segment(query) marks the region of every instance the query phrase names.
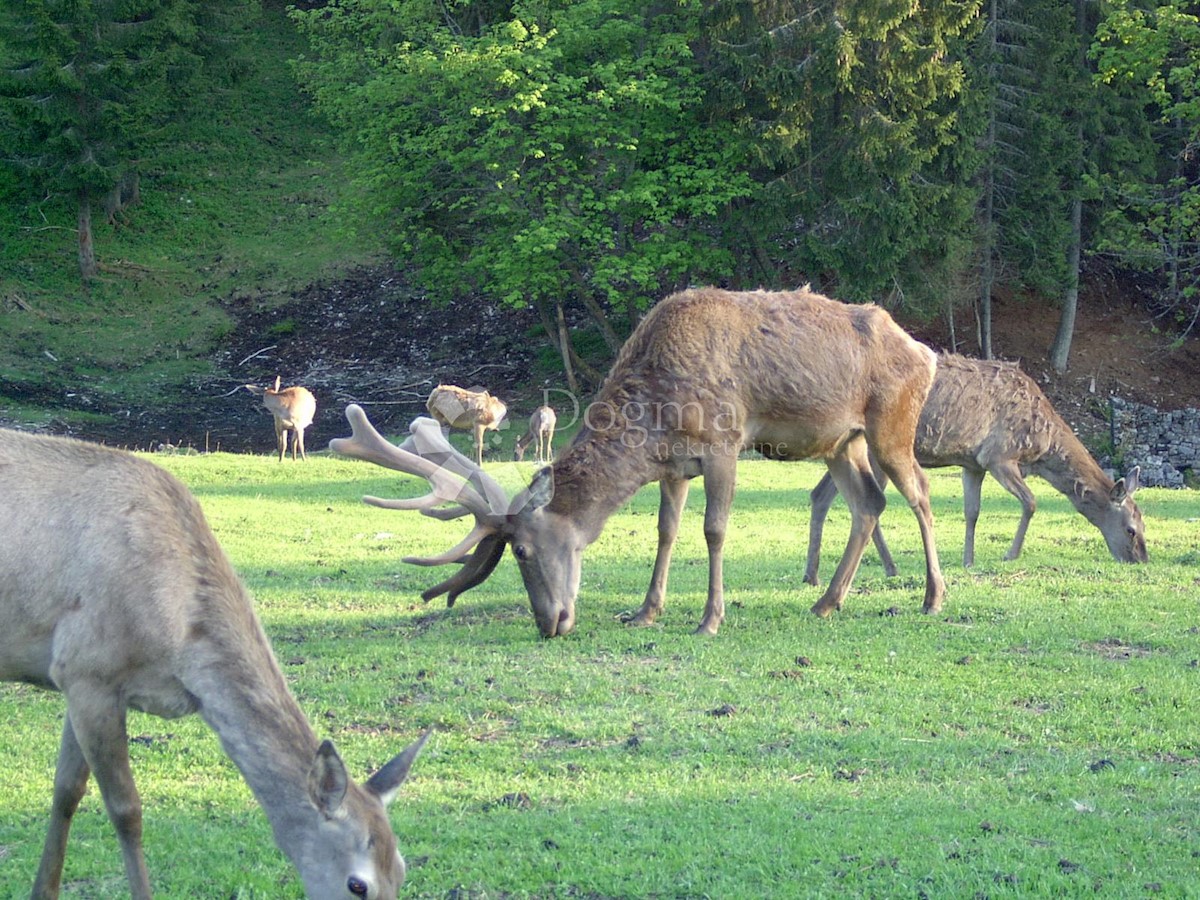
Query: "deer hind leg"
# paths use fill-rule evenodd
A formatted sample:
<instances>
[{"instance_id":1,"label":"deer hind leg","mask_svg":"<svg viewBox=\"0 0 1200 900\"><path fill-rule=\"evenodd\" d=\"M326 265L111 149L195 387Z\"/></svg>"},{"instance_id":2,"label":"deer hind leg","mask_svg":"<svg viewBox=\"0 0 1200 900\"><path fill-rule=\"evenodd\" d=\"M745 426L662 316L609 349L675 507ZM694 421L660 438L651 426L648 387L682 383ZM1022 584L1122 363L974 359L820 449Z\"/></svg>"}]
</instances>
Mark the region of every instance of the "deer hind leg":
<instances>
[{"instance_id":1,"label":"deer hind leg","mask_svg":"<svg viewBox=\"0 0 1200 900\"><path fill-rule=\"evenodd\" d=\"M658 516L658 546L652 577L642 606L637 612L623 619L629 624L637 626L647 626L653 623L664 607L671 558L690 484L689 480L664 478L660 482L660 504Z\"/></svg>"},{"instance_id":2,"label":"deer hind leg","mask_svg":"<svg viewBox=\"0 0 1200 900\"><path fill-rule=\"evenodd\" d=\"M901 452L889 452L889 447L879 448L876 455L883 472L891 479L908 503L918 521L926 559L926 588L923 609L927 614L940 611L945 593L945 586L938 559L929 494L928 479L912 455L910 441L907 445Z\"/></svg>"},{"instance_id":3,"label":"deer hind leg","mask_svg":"<svg viewBox=\"0 0 1200 900\"><path fill-rule=\"evenodd\" d=\"M804 578L805 583L816 586L820 584L819 575L820 551L823 538L823 526L833 502L839 493L831 475L827 471L810 493L810 518L809 541ZM886 575L893 578L897 573L897 569L881 529L881 525L877 523L872 532L872 538ZM886 488L887 482L886 476L877 471L875 476L882 490Z\"/></svg>"},{"instance_id":4,"label":"deer hind leg","mask_svg":"<svg viewBox=\"0 0 1200 900\"><path fill-rule=\"evenodd\" d=\"M286 453L288 439L287 428L276 418L275 423L276 443L280 463L284 460Z\"/></svg>"},{"instance_id":5,"label":"deer hind leg","mask_svg":"<svg viewBox=\"0 0 1200 900\"><path fill-rule=\"evenodd\" d=\"M1021 474L1019 466L1015 461L1005 460L994 465L990 470L997 481L1021 503L1022 515L1011 546L1004 558L1007 562L1017 559L1021 552L1027 529L1036 510L1036 499Z\"/></svg>"},{"instance_id":6,"label":"deer hind leg","mask_svg":"<svg viewBox=\"0 0 1200 900\"><path fill-rule=\"evenodd\" d=\"M834 484L846 499L851 513L852 520L850 536L842 558L825 592L812 608L814 614L824 617L841 608L868 542L886 502L884 495L873 475L862 435L856 435L847 442L841 455L826 460Z\"/></svg>"},{"instance_id":7,"label":"deer hind leg","mask_svg":"<svg viewBox=\"0 0 1200 900\"><path fill-rule=\"evenodd\" d=\"M74 685L68 691L68 715L78 747L96 779L110 820L114 826L122 852L125 870L133 900L151 900L150 886L142 848L142 806L130 767L125 711L108 690L101 688L90 689L83 685Z\"/></svg>"},{"instance_id":8,"label":"deer hind leg","mask_svg":"<svg viewBox=\"0 0 1200 900\"><path fill-rule=\"evenodd\" d=\"M306 456L304 444L304 429L298 427L293 430L293 458L295 461L297 450L301 459L306 461Z\"/></svg>"},{"instance_id":9,"label":"deer hind leg","mask_svg":"<svg viewBox=\"0 0 1200 900\"><path fill-rule=\"evenodd\" d=\"M64 726L54 781L54 791L49 826L32 894L33 898L58 898L69 833L74 813L86 791L90 770L74 733L68 716Z\"/></svg>"}]
</instances>

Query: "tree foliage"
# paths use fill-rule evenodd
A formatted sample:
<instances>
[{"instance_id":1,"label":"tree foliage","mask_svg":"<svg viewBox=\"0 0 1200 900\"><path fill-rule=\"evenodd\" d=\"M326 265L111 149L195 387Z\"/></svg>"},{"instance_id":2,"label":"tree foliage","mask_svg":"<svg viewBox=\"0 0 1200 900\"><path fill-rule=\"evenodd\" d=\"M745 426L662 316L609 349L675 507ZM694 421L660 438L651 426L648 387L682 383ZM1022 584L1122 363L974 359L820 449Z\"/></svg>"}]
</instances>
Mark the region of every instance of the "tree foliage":
<instances>
[{"instance_id":1,"label":"tree foliage","mask_svg":"<svg viewBox=\"0 0 1200 900\"><path fill-rule=\"evenodd\" d=\"M1195 4L1176 0L1156 3L1149 8L1124 0L1114 1L1098 32L1094 50L1100 83L1133 94L1142 106L1157 152L1146 155L1157 162L1155 169L1124 169L1107 172L1100 182L1110 200L1097 248L1117 255L1127 263L1162 275L1163 312L1189 332L1200 317L1200 21Z\"/></svg>"},{"instance_id":2,"label":"tree foliage","mask_svg":"<svg viewBox=\"0 0 1200 900\"><path fill-rule=\"evenodd\" d=\"M192 95L206 59L216 58L233 21L253 9L247 0L12 0L0 8L0 133L4 148L0 163L19 172L26 187L46 195L66 195L77 200L81 268L85 279L96 272L91 248L91 211L93 203L117 188L154 146L163 128Z\"/></svg>"},{"instance_id":3,"label":"tree foliage","mask_svg":"<svg viewBox=\"0 0 1200 900\"><path fill-rule=\"evenodd\" d=\"M521 3L485 14L476 34L439 17L425 3L341 0L319 10L295 13L315 51L298 69L320 108L351 135L363 205L375 221L384 222L399 254L416 262L431 285L446 293L471 289L515 306L535 305L555 340L563 335L554 325L560 304L589 313L612 350L620 339L609 313L629 319L672 286L721 276L731 268L730 252L719 244L715 222L728 203L750 192L750 178L740 169L730 124L706 119L700 70L691 48L700 21L696 3L650 4L609 0Z\"/></svg>"}]
</instances>

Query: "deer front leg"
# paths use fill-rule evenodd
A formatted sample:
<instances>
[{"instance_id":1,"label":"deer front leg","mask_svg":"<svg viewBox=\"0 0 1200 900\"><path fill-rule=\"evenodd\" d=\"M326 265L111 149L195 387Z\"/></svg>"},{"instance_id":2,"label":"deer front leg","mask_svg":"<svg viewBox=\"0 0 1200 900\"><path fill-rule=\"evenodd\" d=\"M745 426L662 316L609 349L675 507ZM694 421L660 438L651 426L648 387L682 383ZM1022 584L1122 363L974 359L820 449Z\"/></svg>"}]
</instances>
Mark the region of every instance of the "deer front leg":
<instances>
[{"instance_id":1,"label":"deer front leg","mask_svg":"<svg viewBox=\"0 0 1200 900\"><path fill-rule=\"evenodd\" d=\"M132 900L151 900L150 885L142 847L142 805L130 768L125 711L105 688L90 689L82 685L75 685L68 690L68 715L79 747L99 786L109 818L115 829L121 849Z\"/></svg>"},{"instance_id":2,"label":"deer front leg","mask_svg":"<svg viewBox=\"0 0 1200 900\"><path fill-rule=\"evenodd\" d=\"M974 547L976 527L981 509L981 489L986 473L981 470L970 469L964 466L961 473L961 480L963 488L965 531L963 554L963 564L966 569L974 564Z\"/></svg>"},{"instance_id":3,"label":"deer front leg","mask_svg":"<svg viewBox=\"0 0 1200 900\"><path fill-rule=\"evenodd\" d=\"M476 461L477 465L482 466L483 445L485 428L482 424L477 424L473 427L476 451Z\"/></svg>"},{"instance_id":4,"label":"deer front leg","mask_svg":"<svg viewBox=\"0 0 1200 900\"><path fill-rule=\"evenodd\" d=\"M1019 558L1027 529L1036 510L1036 499L1021 474L1019 466L1015 461L1007 460L993 466L991 471L996 480L1020 502L1022 509L1022 515L1011 546L1004 558L1007 562Z\"/></svg>"},{"instance_id":5,"label":"deer front leg","mask_svg":"<svg viewBox=\"0 0 1200 900\"><path fill-rule=\"evenodd\" d=\"M846 499L852 518L851 533L842 558L826 590L810 610L816 615L824 617L841 608L868 542L886 502L884 495L872 474L866 454L865 442L860 435L848 442L842 456L827 459L827 464L834 483Z\"/></svg>"},{"instance_id":6,"label":"deer front leg","mask_svg":"<svg viewBox=\"0 0 1200 900\"><path fill-rule=\"evenodd\" d=\"M838 489L827 471L810 493L810 516L809 539L805 571L803 582L814 586L819 584L818 572L824 523L831 505L838 495Z\"/></svg>"},{"instance_id":7,"label":"deer front leg","mask_svg":"<svg viewBox=\"0 0 1200 900\"><path fill-rule=\"evenodd\" d=\"M66 849L73 816L86 791L90 770L75 736L68 716L64 726L54 781L54 789L50 820L42 855L32 892L33 900L55 900L59 895Z\"/></svg>"},{"instance_id":8,"label":"deer front leg","mask_svg":"<svg viewBox=\"0 0 1200 900\"><path fill-rule=\"evenodd\" d=\"M709 561L709 580L707 600L702 619L696 630L697 634L715 635L724 619L723 574L723 547L729 514L733 499L736 477L736 455L715 454L705 457L702 464L706 499L704 529Z\"/></svg>"},{"instance_id":9,"label":"deer front leg","mask_svg":"<svg viewBox=\"0 0 1200 900\"><path fill-rule=\"evenodd\" d=\"M651 580L643 603L639 611L625 619L628 624L636 626L647 626L653 623L664 607L672 551L677 535L690 484L689 480L664 478L660 482L660 505L658 515L658 546Z\"/></svg>"}]
</instances>

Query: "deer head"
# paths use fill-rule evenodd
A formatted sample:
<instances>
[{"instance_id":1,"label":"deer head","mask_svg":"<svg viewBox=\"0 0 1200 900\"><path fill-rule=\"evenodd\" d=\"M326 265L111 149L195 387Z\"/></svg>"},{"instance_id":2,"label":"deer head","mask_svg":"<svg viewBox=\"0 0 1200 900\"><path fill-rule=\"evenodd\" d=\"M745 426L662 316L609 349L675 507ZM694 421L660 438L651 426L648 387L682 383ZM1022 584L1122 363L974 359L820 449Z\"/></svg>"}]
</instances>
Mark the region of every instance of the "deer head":
<instances>
[{"instance_id":1,"label":"deer head","mask_svg":"<svg viewBox=\"0 0 1200 900\"><path fill-rule=\"evenodd\" d=\"M445 593L448 607L453 605L459 595L484 581L498 565L506 545L511 543L539 630L546 638L568 633L574 626L582 550L588 542L575 525L546 509L554 490L552 469L540 469L528 487L509 500L503 488L480 467L451 446L435 420L421 416L410 424L410 436L398 447L381 437L358 404L345 409L353 436L330 441L331 451L427 479L432 489L423 496L407 499L362 498L368 504L390 509L415 510L443 521L474 514L475 524L466 538L450 549L433 557L404 557L406 563L429 566L457 563L463 565L458 573L421 593L426 602Z\"/></svg>"},{"instance_id":2,"label":"deer head","mask_svg":"<svg viewBox=\"0 0 1200 900\"><path fill-rule=\"evenodd\" d=\"M1139 486L1140 467L1134 467L1126 476L1116 481L1107 496L1107 504L1101 521L1097 523L1112 555L1119 561L1135 563L1144 563L1148 561L1148 553L1145 540L1145 527L1140 510L1132 496Z\"/></svg>"}]
</instances>

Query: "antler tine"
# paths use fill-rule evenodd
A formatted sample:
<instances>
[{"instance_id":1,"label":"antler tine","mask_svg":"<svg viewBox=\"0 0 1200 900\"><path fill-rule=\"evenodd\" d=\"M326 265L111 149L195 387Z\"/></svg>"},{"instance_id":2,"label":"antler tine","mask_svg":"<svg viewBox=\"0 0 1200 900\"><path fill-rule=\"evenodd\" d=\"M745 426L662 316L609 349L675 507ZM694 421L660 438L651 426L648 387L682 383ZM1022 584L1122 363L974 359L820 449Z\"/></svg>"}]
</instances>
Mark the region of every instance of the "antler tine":
<instances>
[{"instance_id":1,"label":"antler tine","mask_svg":"<svg viewBox=\"0 0 1200 900\"><path fill-rule=\"evenodd\" d=\"M464 561L463 568L446 580L424 591L421 596L426 602L443 594L447 594L447 606L452 608L458 596L486 580L502 558L505 542L501 534L491 534L482 539L474 553Z\"/></svg>"},{"instance_id":2,"label":"antler tine","mask_svg":"<svg viewBox=\"0 0 1200 900\"><path fill-rule=\"evenodd\" d=\"M414 453L422 458L430 461L464 479L486 500L491 511L496 514L508 513L509 500L506 492L495 480L486 474L480 466L453 447L437 421L429 417L417 417L410 425L410 436L400 445L403 450Z\"/></svg>"},{"instance_id":3,"label":"antler tine","mask_svg":"<svg viewBox=\"0 0 1200 900\"><path fill-rule=\"evenodd\" d=\"M402 500L383 500L372 498L366 500L374 505L400 509L417 509L424 512L441 503L458 502L461 508L437 514L453 518L462 514L463 509L475 514L478 519L494 526L499 524L497 513L503 514L504 509L497 511L490 501L493 497L486 497L451 468L386 441L371 424L364 411L356 403L346 407L346 416L352 428L352 437L335 439L330 442L330 449L341 454L424 478L430 483L432 490L424 496Z\"/></svg>"},{"instance_id":4,"label":"antler tine","mask_svg":"<svg viewBox=\"0 0 1200 900\"><path fill-rule=\"evenodd\" d=\"M470 550L482 541L485 537L496 533L495 526L484 523L480 523L475 526L465 538L453 547L443 553L429 557L404 557L403 561L410 564L425 566L434 566L457 562L463 562Z\"/></svg>"}]
</instances>

